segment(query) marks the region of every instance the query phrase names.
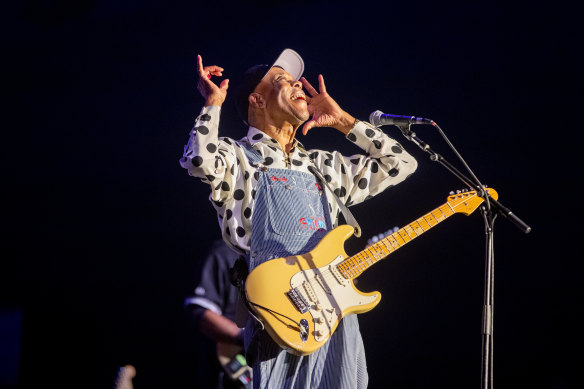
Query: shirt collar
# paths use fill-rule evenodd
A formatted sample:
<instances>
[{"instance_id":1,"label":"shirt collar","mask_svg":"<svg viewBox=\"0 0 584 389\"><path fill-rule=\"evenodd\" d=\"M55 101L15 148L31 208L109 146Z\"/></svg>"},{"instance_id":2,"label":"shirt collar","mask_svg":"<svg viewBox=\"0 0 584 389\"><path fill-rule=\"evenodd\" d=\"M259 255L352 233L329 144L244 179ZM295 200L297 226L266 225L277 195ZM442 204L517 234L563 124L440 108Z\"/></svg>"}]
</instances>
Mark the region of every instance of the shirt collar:
<instances>
[{"instance_id":1,"label":"shirt collar","mask_svg":"<svg viewBox=\"0 0 584 389\"><path fill-rule=\"evenodd\" d=\"M280 144L274 139L262 131L250 125L247 135L247 139L250 145L253 146L256 144L261 142L269 144L276 147L281 150ZM297 139L294 139L294 143L292 149L293 152L296 146L300 144Z\"/></svg>"}]
</instances>

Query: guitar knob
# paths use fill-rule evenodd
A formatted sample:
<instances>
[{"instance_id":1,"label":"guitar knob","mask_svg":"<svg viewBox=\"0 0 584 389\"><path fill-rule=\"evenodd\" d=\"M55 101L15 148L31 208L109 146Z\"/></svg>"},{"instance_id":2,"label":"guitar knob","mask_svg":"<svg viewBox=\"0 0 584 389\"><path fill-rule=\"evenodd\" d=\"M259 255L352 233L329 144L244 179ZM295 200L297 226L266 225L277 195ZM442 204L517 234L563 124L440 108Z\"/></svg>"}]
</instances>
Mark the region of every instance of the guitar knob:
<instances>
[{"instance_id":1,"label":"guitar knob","mask_svg":"<svg viewBox=\"0 0 584 389\"><path fill-rule=\"evenodd\" d=\"M323 324L324 322L323 318L322 317L319 317L315 318L315 323L319 324Z\"/></svg>"},{"instance_id":2,"label":"guitar knob","mask_svg":"<svg viewBox=\"0 0 584 389\"><path fill-rule=\"evenodd\" d=\"M324 332L321 330L316 330L315 332L315 336L320 337L324 335Z\"/></svg>"},{"instance_id":3,"label":"guitar knob","mask_svg":"<svg viewBox=\"0 0 584 389\"><path fill-rule=\"evenodd\" d=\"M322 310L322 304L319 303L315 305L315 310L320 311Z\"/></svg>"}]
</instances>

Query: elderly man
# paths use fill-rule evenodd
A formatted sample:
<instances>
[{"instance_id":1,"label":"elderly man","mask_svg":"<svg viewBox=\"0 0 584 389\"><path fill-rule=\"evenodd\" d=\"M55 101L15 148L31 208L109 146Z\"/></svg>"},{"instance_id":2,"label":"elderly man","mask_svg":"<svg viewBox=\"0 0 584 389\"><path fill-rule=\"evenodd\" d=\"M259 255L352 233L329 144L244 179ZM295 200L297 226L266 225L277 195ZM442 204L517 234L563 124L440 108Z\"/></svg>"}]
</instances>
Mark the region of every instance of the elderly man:
<instances>
[{"instance_id":1,"label":"elderly man","mask_svg":"<svg viewBox=\"0 0 584 389\"><path fill-rule=\"evenodd\" d=\"M339 106L327 92L323 76L318 76L318 91L303 77L304 62L295 51L286 48L272 65L256 65L245 73L235 93L238 114L249 127L246 137L239 140L218 137L220 109L226 98L230 80L225 79L218 86L210 78L221 75L224 69L218 66L203 66L202 58L198 56L198 89L205 100L205 105L197 119L180 163L192 175L200 178L211 186L210 200L217 211L224 240L235 249L247 255L249 270L272 259L308 252L336 225L340 207L334 197L349 206L363 201L402 181L415 171L418 163L398 143L370 124L357 120ZM368 381L363 345L356 315L349 315L341 320L337 329L326 344L310 355L298 356L286 353L251 318L246 326L245 343L248 361L253 366L254 388L365 388ZM364 151L366 155L344 156L335 151L307 150L294 138L301 125L303 134L316 127L332 127L344 134L346 138ZM320 182L313 174L315 168L325 182Z\"/></svg>"}]
</instances>

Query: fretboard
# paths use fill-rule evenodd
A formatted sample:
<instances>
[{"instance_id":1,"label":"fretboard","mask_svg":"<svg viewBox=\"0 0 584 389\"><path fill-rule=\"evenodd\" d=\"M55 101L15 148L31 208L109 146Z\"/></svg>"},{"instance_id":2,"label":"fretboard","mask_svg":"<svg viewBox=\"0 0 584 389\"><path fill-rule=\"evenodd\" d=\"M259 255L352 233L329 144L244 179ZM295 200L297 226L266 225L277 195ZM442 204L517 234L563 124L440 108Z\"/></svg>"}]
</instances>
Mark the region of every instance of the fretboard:
<instances>
[{"instance_id":1,"label":"fretboard","mask_svg":"<svg viewBox=\"0 0 584 389\"><path fill-rule=\"evenodd\" d=\"M383 238L357 254L346 259L337 265L338 270L345 278L349 279L357 277L371 266L430 229L454 214L455 212L448 202L428 213L395 232Z\"/></svg>"}]
</instances>

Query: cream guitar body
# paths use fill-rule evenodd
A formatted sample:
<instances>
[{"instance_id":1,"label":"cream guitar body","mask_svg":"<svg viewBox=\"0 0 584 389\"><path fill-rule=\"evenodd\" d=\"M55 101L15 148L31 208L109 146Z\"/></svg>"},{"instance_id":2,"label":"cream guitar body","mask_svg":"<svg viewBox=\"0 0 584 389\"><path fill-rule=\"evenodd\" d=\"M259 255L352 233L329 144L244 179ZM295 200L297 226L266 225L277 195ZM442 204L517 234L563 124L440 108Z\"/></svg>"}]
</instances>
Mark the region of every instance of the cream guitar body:
<instances>
[{"instance_id":1,"label":"cream guitar body","mask_svg":"<svg viewBox=\"0 0 584 389\"><path fill-rule=\"evenodd\" d=\"M353 227L344 224L329 232L313 250L305 254L275 259L265 262L253 269L246 279L246 295L250 305L259 318L274 341L288 352L299 355L307 355L319 349L331 336L344 316L366 312L372 309L379 303L382 295L378 292L364 293L355 288L353 280L369 267L454 214L459 213L469 215L485 200L473 191L450 195L446 203L395 232L381 239L364 250L350 257L345 252L344 243L354 232ZM485 189L492 198L497 199L497 193L492 189Z\"/></svg>"},{"instance_id":2,"label":"cream guitar body","mask_svg":"<svg viewBox=\"0 0 584 389\"><path fill-rule=\"evenodd\" d=\"M248 300L261 312L262 319L268 332L275 341L289 352L301 355L311 354L323 345L330 337L338 325L340 319L349 314L366 312L372 309L379 303L381 296L380 292L364 293L356 289L351 279L347 279L336 268L347 256L344 250L344 243L353 233L353 226L342 225L329 232L311 252L301 255L275 259L264 263L250 273L246 282L246 292Z\"/></svg>"}]
</instances>

